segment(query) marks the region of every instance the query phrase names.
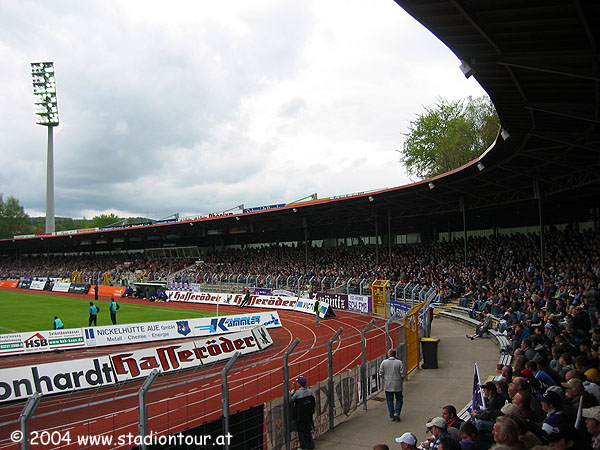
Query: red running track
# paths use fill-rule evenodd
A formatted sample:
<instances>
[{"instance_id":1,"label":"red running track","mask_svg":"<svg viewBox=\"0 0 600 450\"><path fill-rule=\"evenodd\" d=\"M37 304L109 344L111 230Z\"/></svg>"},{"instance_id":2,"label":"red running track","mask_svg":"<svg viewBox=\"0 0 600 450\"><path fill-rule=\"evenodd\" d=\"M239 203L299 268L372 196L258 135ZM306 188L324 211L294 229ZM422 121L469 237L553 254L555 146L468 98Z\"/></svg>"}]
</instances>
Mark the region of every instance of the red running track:
<instances>
[{"instance_id":1,"label":"red running track","mask_svg":"<svg viewBox=\"0 0 600 450\"><path fill-rule=\"evenodd\" d=\"M270 348L262 352L240 357L229 374L230 412L234 413L283 396L283 355L295 338L300 338L300 343L289 357L290 379L294 379L301 374L307 377L310 384L327 379L328 374L327 361L327 343L341 326L345 329L333 346L333 374L341 373L361 364L362 356L360 334L373 317L345 311L336 311L337 317L321 321L321 327L315 328L313 315L279 310L283 327L269 330L274 342ZM71 437L70 445L65 441L47 445L35 444L31 448L56 449L105 448L118 449L132 448L129 443L118 444L129 433L134 436L138 434L138 391L144 380L126 383L120 386L46 397L42 399L29 426L30 431L44 432L44 438ZM221 371L226 363L219 363L196 370L159 376L147 396L149 424L147 429L157 434L175 433L222 417ZM74 350L58 354L52 353L2 358L0 362L3 367L91 357L136 348L155 345L138 344L124 346ZM11 432L20 429L18 418L24 407L24 401L0 405L0 449L18 449L19 445L10 441ZM385 353L384 319L376 319L366 335L366 361L372 360ZM77 438L89 436L112 436L112 445L82 445ZM393 346L398 344L396 337L400 327L393 323L389 328ZM212 305L177 304L185 308L210 309ZM224 314L239 312L239 307L219 307Z\"/></svg>"}]
</instances>

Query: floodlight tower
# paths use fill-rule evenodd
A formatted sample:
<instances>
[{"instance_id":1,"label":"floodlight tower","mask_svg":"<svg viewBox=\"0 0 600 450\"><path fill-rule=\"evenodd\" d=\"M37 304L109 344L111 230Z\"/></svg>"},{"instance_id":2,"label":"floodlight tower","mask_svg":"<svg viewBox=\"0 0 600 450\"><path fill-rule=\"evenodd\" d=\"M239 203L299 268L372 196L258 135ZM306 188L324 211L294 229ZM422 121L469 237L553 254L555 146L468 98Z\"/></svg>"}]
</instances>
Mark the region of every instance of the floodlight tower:
<instances>
[{"instance_id":1,"label":"floodlight tower","mask_svg":"<svg viewBox=\"0 0 600 450\"><path fill-rule=\"evenodd\" d=\"M36 113L38 119L36 123L47 127L48 131L47 148L47 175L46 198L46 220L45 233L53 233L55 229L54 200L53 137L53 127L58 126L59 123L56 90L56 85L53 62L40 62L31 64L33 83L33 92L35 97Z\"/></svg>"}]
</instances>

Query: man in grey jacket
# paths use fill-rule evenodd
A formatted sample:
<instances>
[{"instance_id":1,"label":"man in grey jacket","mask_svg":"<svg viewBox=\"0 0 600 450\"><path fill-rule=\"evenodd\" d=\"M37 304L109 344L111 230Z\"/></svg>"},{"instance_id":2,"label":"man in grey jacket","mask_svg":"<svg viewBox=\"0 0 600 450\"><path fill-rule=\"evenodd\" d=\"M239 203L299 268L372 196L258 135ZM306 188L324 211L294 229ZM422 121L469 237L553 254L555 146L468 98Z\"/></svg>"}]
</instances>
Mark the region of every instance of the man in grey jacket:
<instances>
[{"instance_id":1,"label":"man in grey jacket","mask_svg":"<svg viewBox=\"0 0 600 450\"><path fill-rule=\"evenodd\" d=\"M388 351L388 358L381 363L379 370L379 376L384 379L384 389L386 396L390 419L392 421L400 421L400 415L403 403L403 381L405 377L405 369L402 361L396 358L396 350L392 349Z\"/></svg>"},{"instance_id":2,"label":"man in grey jacket","mask_svg":"<svg viewBox=\"0 0 600 450\"><path fill-rule=\"evenodd\" d=\"M315 411L316 400L314 394L310 389L306 387L307 381L305 377L301 376L297 378L295 388L291 393L290 401L294 406L294 418L296 422L297 432L300 449L314 449L314 442L312 437L313 423L313 415Z\"/></svg>"}]
</instances>

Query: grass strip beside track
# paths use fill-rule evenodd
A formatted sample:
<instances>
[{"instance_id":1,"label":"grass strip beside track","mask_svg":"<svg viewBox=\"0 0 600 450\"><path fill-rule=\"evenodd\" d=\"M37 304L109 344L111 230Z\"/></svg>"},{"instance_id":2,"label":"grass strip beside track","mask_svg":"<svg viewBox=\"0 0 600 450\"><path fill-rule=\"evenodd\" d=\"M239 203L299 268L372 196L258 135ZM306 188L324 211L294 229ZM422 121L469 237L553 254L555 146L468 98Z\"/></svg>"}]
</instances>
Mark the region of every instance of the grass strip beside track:
<instances>
[{"instance_id":1,"label":"grass strip beside track","mask_svg":"<svg viewBox=\"0 0 600 450\"><path fill-rule=\"evenodd\" d=\"M0 334L52 329L53 320L56 315L62 319L66 328L76 328L88 326L88 318L89 298L66 297L36 293L18 292L12 292L0 290ZM215 316L215 312L162 306L134 304L121 302L116 299L120 306L117 315L118 324L149 322ZM98 325L111 325L108 305L109 301L99 300L93 302L101 308L98 314Z\"/></svg>"}]
</instances>

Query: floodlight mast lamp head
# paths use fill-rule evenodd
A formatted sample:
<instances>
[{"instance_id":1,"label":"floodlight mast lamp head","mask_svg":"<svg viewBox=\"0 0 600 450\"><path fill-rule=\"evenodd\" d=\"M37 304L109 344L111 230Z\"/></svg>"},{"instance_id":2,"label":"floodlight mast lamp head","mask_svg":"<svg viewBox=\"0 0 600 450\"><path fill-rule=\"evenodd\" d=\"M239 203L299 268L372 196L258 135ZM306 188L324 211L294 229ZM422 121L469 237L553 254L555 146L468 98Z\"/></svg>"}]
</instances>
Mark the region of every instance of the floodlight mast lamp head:
<instances>
[{"instance_id":1,"label":"floodlight mast lamp head","mask_svg":"<svg viewBox=\"0 0 600 450\"><path fill-rule=\"evenodd\" d=\"M54 196L54 163L53 128L59 124L58 110L56 92L56 85L53 62L38 62L36 63L31 63L32 81L36 107L37 123L47 127L48 141L47 148L46 207L46 224L45 229L46 233L55 233Z\"/></svg>"},{"instance_id":2,"label":"floodlight mast lamp head","mask_svg":"<svg viewBox=\"0 0 600 450\"><path fill-rule=\"evenodd\" d=\"M36 108L35 112L38 118L36 123L45 126L53 127L59 125L59 121L56 90L56 84L54 72L53 62L40 62L31 64L33 90Z\"/></svg>"}]
</instances>

